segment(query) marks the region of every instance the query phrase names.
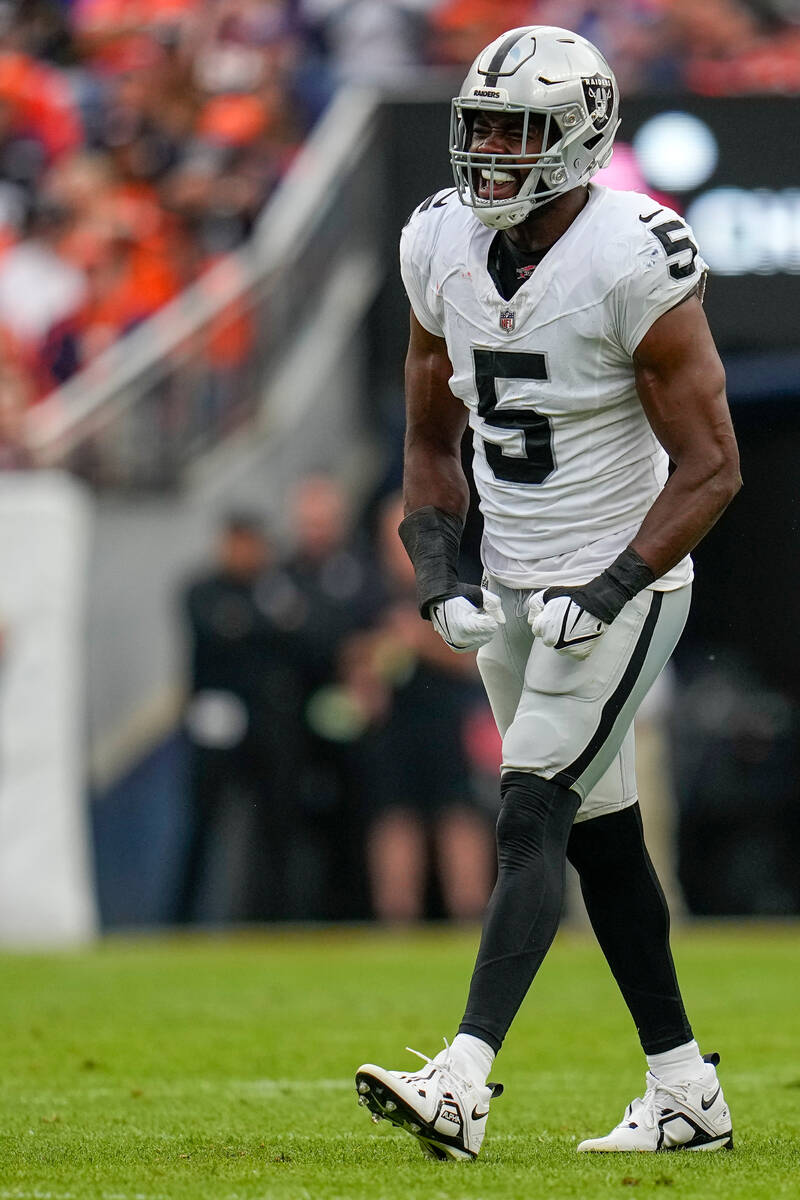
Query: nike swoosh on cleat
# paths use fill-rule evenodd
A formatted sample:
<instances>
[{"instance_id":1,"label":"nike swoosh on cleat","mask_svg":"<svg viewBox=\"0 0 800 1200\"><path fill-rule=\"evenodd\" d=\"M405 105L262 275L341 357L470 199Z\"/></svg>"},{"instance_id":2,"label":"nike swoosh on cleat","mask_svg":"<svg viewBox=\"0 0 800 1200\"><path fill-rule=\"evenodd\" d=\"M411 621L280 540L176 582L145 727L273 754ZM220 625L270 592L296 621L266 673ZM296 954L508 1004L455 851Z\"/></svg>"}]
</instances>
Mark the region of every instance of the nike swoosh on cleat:
<instances>
[{"instance_id":1,"label":"nike swoosh on cleat","mask_svg":"<svg viewBox=\"0 0 800 1200\"><path fill-rule=\"evenodd\" d=\"M484 1118L488 1116L488 1109L484 1112L480 1113L477 1110L477 1106L474 1106L473 1110L471 1115L473 1120L479 1120Z\"/></svg>"},{"instance_id":2,"label":"nike swoosh on cleat","mask_svg":"<svg viewBox=\"0 0 800 1200\"><path fill-rule=\"evenodd\" d=\"M720 1093L721 1089L721 1084L711 1098L706 1100L705 1096L701 1098L701 1106L704 1111L708 1111L713 1105Z\"/></svg>"}]
</instances>

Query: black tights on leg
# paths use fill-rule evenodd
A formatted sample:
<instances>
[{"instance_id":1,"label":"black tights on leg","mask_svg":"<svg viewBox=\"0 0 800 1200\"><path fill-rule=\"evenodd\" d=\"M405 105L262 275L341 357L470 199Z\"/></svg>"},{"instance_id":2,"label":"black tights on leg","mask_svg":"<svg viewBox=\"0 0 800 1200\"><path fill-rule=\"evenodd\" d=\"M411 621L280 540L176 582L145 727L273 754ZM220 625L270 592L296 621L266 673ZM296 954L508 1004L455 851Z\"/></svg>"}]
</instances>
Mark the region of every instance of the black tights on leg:
<instances>
[{"instance_id":1,"label":"black tights on leg","mask_svg":"<svg viewBox=\"0 0 800 1200\"><path fill-rule=\"evenodd\" d=\"M693 1039L679 989L669 942L669 913L664 895L645 845L639 804L635 804L615 813L575 824L571 831L566 856L579 873L582 892L593 930L633 1018L645 1053L653 1054L670 1050Z\"/></svg>"},{"instance_id":2,"label":"black tights on leg","mask_svg":"<svg viewBox=\"0 0 800 1200\"><path fill-rule=\"evenodd\" d=\"M524 772L505 772L501 784L502 806L497 825L498 879L488 907L466 1010L458 1031L480 1037L497 1051L556 933L563 903L566 846L580 800L574 791Z\"/></svg>"}]
</instances>

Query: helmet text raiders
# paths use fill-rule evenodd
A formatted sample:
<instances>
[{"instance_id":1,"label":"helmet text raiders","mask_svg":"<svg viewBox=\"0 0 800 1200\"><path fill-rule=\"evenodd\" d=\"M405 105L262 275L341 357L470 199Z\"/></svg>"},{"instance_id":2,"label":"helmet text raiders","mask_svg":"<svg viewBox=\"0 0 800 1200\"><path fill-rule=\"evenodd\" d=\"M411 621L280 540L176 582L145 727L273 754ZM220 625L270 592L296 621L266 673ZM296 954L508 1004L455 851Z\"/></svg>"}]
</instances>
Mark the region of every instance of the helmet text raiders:
<instances>
[{"instance_id":1,"label":"helmet text raiders","mask_svg":"<svg viewBox=\"0 0 800 1200\"><path fill-rule=\"evenodd\" d=\"M476 59L451 107L450 156L459 197L488 227L507 228L521 222L529 213L565 192L587 183L594 173L609 162L619 121L619 99L616 81L607 61L589 41L567 30L548 26L530 26L509 31L492 42ZM473 129L478 111L488 115L507 114L520 117L522 140L520 152L500 153L473 148ZM516 179L519 184L510 195L511 180Z\"/></svg>"}]
</instances>

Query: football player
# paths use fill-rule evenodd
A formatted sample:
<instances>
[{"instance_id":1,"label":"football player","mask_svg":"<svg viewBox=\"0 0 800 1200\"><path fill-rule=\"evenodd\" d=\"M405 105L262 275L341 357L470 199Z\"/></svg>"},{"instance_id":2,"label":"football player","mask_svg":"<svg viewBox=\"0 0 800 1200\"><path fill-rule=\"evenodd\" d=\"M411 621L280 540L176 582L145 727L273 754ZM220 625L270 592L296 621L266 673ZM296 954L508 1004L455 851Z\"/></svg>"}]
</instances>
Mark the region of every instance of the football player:
<instances>
[{"instance_id":1,"label":"football player","mask_svg":"<svg viewBox=\"0 0 800 1200\"><path fill-rule=\"evenodd\" d=\"M501 1089L487 1081L494 1058L554 936L562 905L565 859L577 867L590 921L635 1023L647 1061L646 1089L609 1134L581 1142L579 1151L713 1150L732 1146L731 1118L716 1075L717 1055L701 1055L685 1012L669 946L669 914L643 840L634 769L633 715L680 638L690 604L693 549L740 488L738 456L724 391L724 373L701 306L706 268L691 230L674 211L642 194L608 190L589 181L611 156L620 105L614 74L594 45L564 29L533 26L504 33L478 56L452 106L450 155L456 184L419 205L401 236L401 265L412 311L406 372L407 408L403 541L415 566L420 610L455 651L478 650L479 667L503 741L497 884L489 905L464 1016L454 1041L419 1071L392 1071L367 1063L356 1074L358 1097L371 1111L416 1135L425 1151L439 1158L473 1158L480 1150L491 1100ZM458 450L467 421L473 431L474 469L484 521L482 588L458 579L459 543L469 497Z\"/></svg>"}]
</instances>

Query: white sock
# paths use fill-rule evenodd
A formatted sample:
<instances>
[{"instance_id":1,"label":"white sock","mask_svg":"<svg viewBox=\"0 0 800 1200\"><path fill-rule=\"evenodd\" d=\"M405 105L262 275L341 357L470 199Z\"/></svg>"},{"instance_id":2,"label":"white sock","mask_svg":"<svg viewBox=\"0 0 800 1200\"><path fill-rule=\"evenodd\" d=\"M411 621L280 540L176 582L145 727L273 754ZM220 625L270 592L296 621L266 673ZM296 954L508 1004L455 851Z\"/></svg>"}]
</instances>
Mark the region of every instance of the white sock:
<instances>
[{"instance_id":1,"label":"white sock","mask_svg":"<svg viewBox=\"0 0 800 1200\"><path fill-rule=\"evenodd\" d=\"M707 1066L701 1055L696 1041L693 1040L671 1050L657 1054L646 1056L649 1070L667 1085L672 1085L700 1079L704 1076Z\"/></svg>"},{"instance_id":2,"label":"white sock","mask_svg":"<svg viewBox=\"0 0 800 1200\"><path fill-rule=\"evenodd\" d=\"M495 1052L487 1043L473 1035L458 1033L450 1046L451 1060L457 1072L461 1074L471 1081L484 1087L495 1058Z\"/></svg>"}]
</instances>

